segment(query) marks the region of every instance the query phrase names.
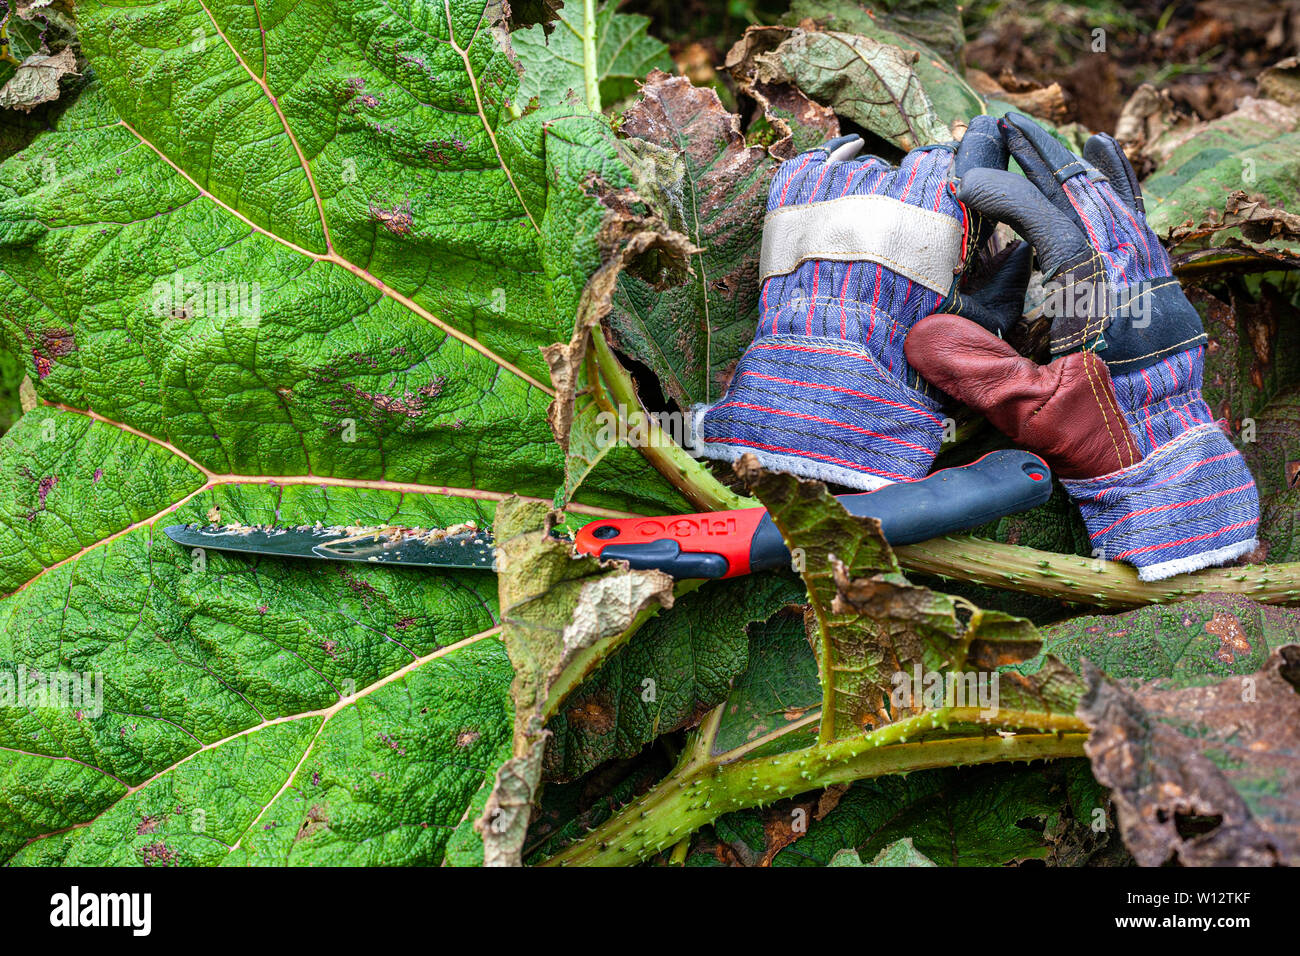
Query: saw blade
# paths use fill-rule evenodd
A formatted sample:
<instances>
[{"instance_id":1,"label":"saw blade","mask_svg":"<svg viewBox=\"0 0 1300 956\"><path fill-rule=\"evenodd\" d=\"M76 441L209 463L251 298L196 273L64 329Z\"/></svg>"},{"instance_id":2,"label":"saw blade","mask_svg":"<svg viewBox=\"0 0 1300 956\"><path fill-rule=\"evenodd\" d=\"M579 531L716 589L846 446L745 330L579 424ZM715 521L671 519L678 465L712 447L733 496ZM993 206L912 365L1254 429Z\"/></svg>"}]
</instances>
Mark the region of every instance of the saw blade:
<instances>
[{"instance_id":1,"label":"saw blade","mask_svg":"<svg viewBox=\"0 0 1300 956\"><path fill-rule=\"evenodd\" d=\"M469 523L444 529L428 529L394 526L288 526L203 525L195 524L169 526L163 530L170 539L183 546L270 556L358 562L396 566L480 569L492 570L494 566L494 548L491 534Z\"/></svg>"}]
</instances>

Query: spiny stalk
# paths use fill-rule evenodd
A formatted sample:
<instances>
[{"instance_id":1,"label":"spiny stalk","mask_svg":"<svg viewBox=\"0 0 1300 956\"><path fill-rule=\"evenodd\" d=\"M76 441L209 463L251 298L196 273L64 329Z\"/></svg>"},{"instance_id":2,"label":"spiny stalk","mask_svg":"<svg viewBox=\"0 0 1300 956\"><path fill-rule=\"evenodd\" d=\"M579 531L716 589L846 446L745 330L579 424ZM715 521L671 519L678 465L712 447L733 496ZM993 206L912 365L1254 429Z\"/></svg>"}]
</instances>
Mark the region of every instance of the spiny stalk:
<instances>
[{"instance_id":1,"label":"spiny stalk","mask_svg":"<svg viewBox=\"0 0 1300 956\"><path fill-rule=\"evenodd\" d=\"M722 758L700 759L701 748L689 745L676 769L638 800L543 864L549 866L588 865L611 866L632 864L681 841L691 833L729 812L763 806L784 798L828 786L935 767L1081 756L1086 733L1083 723L1069 715L1031 715L1045 726L1004 737L973 732L970 736L920 740L908 739L974 716L967 708L946 708L894 723L875 731L784 754L719 763Z\"/></svg>"},{"instance_id":2,"label":"spiny stalk","mask_svg":"<svg viewBox=\"0 0 1300 956\"><path fill-rule=\"evenodd\" d=\"M607 343L601 330L596 328L592 335L592 347L606 395L597 395L597 400L603 407L610 402L604 410L616 413L623 418L630 433L646 435L644 446L639 449L644 457L694 504L705 510L728 510L758 506L757 501L739 496L718 481L704 465L663 432L653 418L645 415L630 374L620 363Z\"/></svg>"},{"instance_id":3,"label":"spiny stalk","mask_svg":"<svg viewBox=\"0 0 1300 956\"><path fill-rule=\"evenodd\" d=\"M1300 562L1207 569L1150 583L1140 581L1134 568L1125 564L1016 546L965 536L953 536L895 548L896 557L905 568L949 578L1105 608L1126 608L1175 602L1211 593L1239 593L1262 604L1300 604Z\"/></svg>"}]
</instances>

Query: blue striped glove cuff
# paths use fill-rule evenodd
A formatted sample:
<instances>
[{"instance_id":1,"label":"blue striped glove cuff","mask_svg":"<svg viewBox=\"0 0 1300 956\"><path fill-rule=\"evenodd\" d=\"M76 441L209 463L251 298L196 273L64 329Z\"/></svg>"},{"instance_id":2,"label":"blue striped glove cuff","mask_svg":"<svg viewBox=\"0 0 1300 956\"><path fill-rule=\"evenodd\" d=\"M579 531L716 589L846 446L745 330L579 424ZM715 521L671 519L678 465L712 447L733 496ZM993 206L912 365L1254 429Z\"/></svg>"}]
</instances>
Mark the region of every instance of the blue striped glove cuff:
<instances>
[{"instance_id":1,"label":"blue striped glove cuff","mask_svg":"<svg viewBox=\"0 0 1300 956\"><path fill-rule=\"evenodd\" d=\"M1092 543L1103 558L1135 564L1141 580L1150 582L1235 560L1256 549L1260 507L1256 487L1244 460L1217 423L1208 422L1186 430L1130 468L1089 479L1061 481L1080 506Z\"/></svg>"}]
</instances>

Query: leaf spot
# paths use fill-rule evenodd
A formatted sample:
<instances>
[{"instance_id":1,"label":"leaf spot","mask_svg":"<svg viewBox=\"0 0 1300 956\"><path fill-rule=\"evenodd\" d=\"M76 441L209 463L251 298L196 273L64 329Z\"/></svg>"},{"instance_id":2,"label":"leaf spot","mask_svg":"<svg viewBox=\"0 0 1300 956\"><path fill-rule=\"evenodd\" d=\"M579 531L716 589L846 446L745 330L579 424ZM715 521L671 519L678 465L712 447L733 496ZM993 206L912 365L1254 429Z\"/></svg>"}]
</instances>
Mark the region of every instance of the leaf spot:
<instances>
[{"instance_id":1,"label":"leaf spot","mask_svg":"<svg viewBox=\"0 0 1300 956\"><path fill-rule=\"evenodd\" d=\"M1219 638L1220 644L1213 658L1225 664L1231 664L1235 662L1237 655L1249 654L1251 646L1245 632L1237 618L1232 614L1217 610L1211 620L1205 624L1205 631Z\"/></svg>"}]
</instances>

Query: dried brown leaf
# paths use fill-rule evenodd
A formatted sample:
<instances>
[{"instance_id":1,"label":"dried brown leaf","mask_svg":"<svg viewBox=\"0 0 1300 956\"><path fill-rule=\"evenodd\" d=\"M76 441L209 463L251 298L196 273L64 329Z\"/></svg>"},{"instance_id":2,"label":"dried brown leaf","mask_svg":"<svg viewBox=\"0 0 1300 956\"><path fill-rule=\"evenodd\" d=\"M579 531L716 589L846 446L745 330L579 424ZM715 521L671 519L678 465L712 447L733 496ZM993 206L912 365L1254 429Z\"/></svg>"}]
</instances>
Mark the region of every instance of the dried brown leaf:
<instances>
[{"instance_id":1,"label":"dried brown leaf","mask_svg":"<svg viewBox=\"0 0 1300 956\"><path fill-rule=\"evenodd\" d=\"M1152 682L1129 689L1085 661L1084 674L1089 689L1079 705L1078 713L1092 732L1085 747L1097 779L1112 790L1124 841L1140 865L1158 866L1170 862L1200 866L1251 865L1295 865L1300 857L1300 645L1286 645L1273 652L1259 673L1211 684Z\"/></svg>"}]
</instances>

